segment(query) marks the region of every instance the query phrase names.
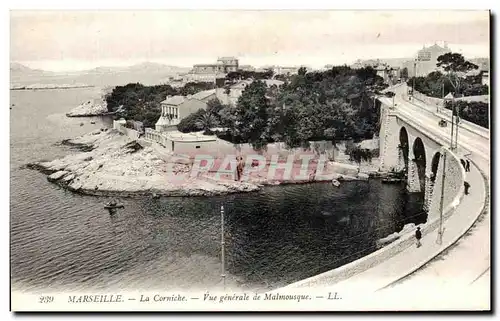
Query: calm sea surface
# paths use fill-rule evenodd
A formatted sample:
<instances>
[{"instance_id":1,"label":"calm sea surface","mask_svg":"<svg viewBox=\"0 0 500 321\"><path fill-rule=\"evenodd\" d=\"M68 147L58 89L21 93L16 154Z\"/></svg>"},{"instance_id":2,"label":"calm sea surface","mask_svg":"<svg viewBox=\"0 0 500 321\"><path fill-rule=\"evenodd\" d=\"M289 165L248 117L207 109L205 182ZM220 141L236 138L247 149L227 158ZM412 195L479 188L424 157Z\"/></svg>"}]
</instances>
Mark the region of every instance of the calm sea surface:
<instances>
[{"instance_id":1,"label":"calm sea surface","mask_svg":"<svg viewBox=\"0 0 500 321\"><path fill-rule=\"evenodd\" d=\"M401 229L407 223L425 221L425 215L419 214L422 202L417 195L408 196L400 185L386 185L377 180L344 183L338 188L324 183L270 187L255 193L206 198L121 199L125 207L112 217L102 208L108 198L77 195L48 182L45 175L22 167L27 163L44 159L48 160L78 152L59 144L64 139L79 136L95 129L111 126L111 120L104 118L66 118L65 113L83 101L100 96L97 88L84 89L33 91L11 91L11 164L10 200L11 280L13 289L37 291L48 288L69 290L102 289L207 289L221 286L220 231L220 206L224 204L225 212L227 286L240 289L265 290L285 285L343 265L375 251L375 240Z\"/></svg>"}]
</instances>

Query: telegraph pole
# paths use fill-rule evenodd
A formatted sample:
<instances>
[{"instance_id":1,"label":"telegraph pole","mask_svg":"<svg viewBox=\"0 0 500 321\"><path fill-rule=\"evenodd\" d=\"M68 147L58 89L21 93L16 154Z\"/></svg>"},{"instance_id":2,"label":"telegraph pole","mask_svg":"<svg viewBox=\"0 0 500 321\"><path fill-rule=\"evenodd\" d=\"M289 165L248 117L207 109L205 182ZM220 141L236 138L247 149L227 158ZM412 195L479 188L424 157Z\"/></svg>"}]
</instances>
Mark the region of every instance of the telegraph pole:
<instances>
[{"instance_id":1,"label":"telegraph pole","mask_svg":"<svg viewBox=\"0 0 500 321\"><path fill-rule=\"evenodd\" d=\"M450 149L453 150L454 142L453 144L454 136L454 128L455 122L454 117L455 111L454 100L453 97L451 102L452 104L452 109L451 107L452 112L451 121L451 132L450 145Z\"/></svg>"},{"instance_id":2,"label":"telegraph pole","mask_svg":"<svg viewBox=\"0 0 500 321\"><path fill-rule=\"evenodd\" d=\"M224 291L225 289L226 283L225 264L225 247L224 228L224 209L222 204L221 207L221 263L222 261L221 268L222 271L221 276L223 281Z\"/></svg>"},{"instance_id":3,"label":"telegraph pole","mask_svg":"<svg viewBox=\"0 0 500 321\"><path fill-rule=\"evenodd\" d=\"M442 179L441 183L442 183L441 189L440 206L440 220L438 234L438 238L437 242L438 244L442 244L443 229L444 201L445 184L446 166L446 152L444 149L443 158L443 166Z\"/></svg>"},{"instance_id":4,"label":"telegraph pole","mask_svg":"<svg viewBox=\"0 0 500 321\"><path fill-rule=\"evenodd\" d=\"M445 103L444 96L444 82L443 80L442 87L442 96L443 108ZM435 106L437 107L437 112L439 112L439 105Z\"/></svg>"},{"instance_id":5,"label":"telegraph pole","mask_svg":"<svg viewBox=\"0 0 500 321\"><path fill-rule=\"evenodd\" d=\"M453 103L454 109L456 112L456 117L455 134L455 149L458 149L458 138L459 120L459 108L456 107L454 99L453 98Z\"/></svg>"},{"instance_id":6,"label":"telegraph pole","mask_svg":"<svg viewBox=\"0 0 500 321\"><path fill-rule=\"evenodd\" d=\"M415 88L415 80L417 76L416 71L417 59L415 59L414 64L414 74L413 81L412 96L414 96Z\"/></svg>"}]
</instances>

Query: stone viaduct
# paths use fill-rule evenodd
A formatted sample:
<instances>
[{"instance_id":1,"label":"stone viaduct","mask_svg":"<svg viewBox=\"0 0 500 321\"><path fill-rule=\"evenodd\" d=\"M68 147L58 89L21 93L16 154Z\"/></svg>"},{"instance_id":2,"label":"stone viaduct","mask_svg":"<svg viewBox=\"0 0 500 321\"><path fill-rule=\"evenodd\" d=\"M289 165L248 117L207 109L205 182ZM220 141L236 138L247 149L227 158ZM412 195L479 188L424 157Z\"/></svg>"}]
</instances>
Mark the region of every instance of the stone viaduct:
<instances>
[{"instance_id":1,"label":"stone viaduct","mask_svg":"<svg viewBox=\"0 0 500 321\"><path fill-rule=\"evenodd\" d=\"M407 178L407 190L411 193L422 193L424 200L423 210L427 211L433 216L438 214L440 210L443 175L443 163L446 158L445 175L444 204L450 204L452 196L458 194L463 187L465 172L457 155L449 150L449 141L428 132L422 125L409 115L401 113L389 100L383 98L378 100L380 104L380 132L379 136L380 146L380 171L405 171Z\"/></svg>"}]
</instances>

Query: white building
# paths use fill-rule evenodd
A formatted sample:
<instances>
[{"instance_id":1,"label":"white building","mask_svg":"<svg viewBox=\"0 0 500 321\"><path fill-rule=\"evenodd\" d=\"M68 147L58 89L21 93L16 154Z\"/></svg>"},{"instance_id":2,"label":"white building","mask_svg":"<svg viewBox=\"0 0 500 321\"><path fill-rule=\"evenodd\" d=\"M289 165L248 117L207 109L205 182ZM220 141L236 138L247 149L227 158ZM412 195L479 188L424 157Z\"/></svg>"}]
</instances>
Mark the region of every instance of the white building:
<instances>
[{"instance_id":1,"label":"white building","mask_svg":"<svg viewBox=\"0 0 500 321\"><path fill-rule=\"evenodd\" d=\"M417 52L416 57L414 62L409 62L410 66L406 65L408 69L408 73L410 77L416 74L417 77L421 77L425 76L434 71L436 71L440 68L437 67L438 57L451 51L445 42L443 47L436 44L429 47L424 46L422 49Z\"/></svg>"},{"instance_id":2,"label":"white building","mask_svg":"<svg viewBox=\"0 0 500 321\"><path fill-rule=\"evenodd\" d=\"M186 96L170 96L161 103L162 112L160 117L155 125L157 131L161 132L175 129L175 126L179 124L181 120L200 109L206 109L208 101L217 97L215 89L198 92L194 95Z\"/></svg>"},{"instance_id":3,"label":"white building","mask_svg":"<svg viewBox=\"0 0 500 321\"><path fill-rule=\"evenodd\" d=\"M481 82L483 86L484 85L490 86L489 75L489 71L483 71L482 74Z\"/></svg>"}]
</instances>

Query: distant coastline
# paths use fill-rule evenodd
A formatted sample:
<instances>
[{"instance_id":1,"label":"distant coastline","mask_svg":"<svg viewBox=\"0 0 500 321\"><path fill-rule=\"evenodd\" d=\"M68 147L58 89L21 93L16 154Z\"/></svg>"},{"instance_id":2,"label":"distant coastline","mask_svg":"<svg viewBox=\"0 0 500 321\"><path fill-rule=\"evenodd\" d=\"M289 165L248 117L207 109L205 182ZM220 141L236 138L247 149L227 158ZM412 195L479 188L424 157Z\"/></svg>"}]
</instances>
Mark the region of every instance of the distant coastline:
<instances>
[{"instance_id":1,"label":"distant coastline","mask_svg":"<svg viewBox=\"0 0 500 321\"><path fill-rule=\"evenodd\" d=\"M34 85L20 86L13 86L9 89L12 90L43 90L62 89L85 88L95 87L94 85L76 84L77 85L65 84L32 84Z\"/></svg>"}]
</instances>

